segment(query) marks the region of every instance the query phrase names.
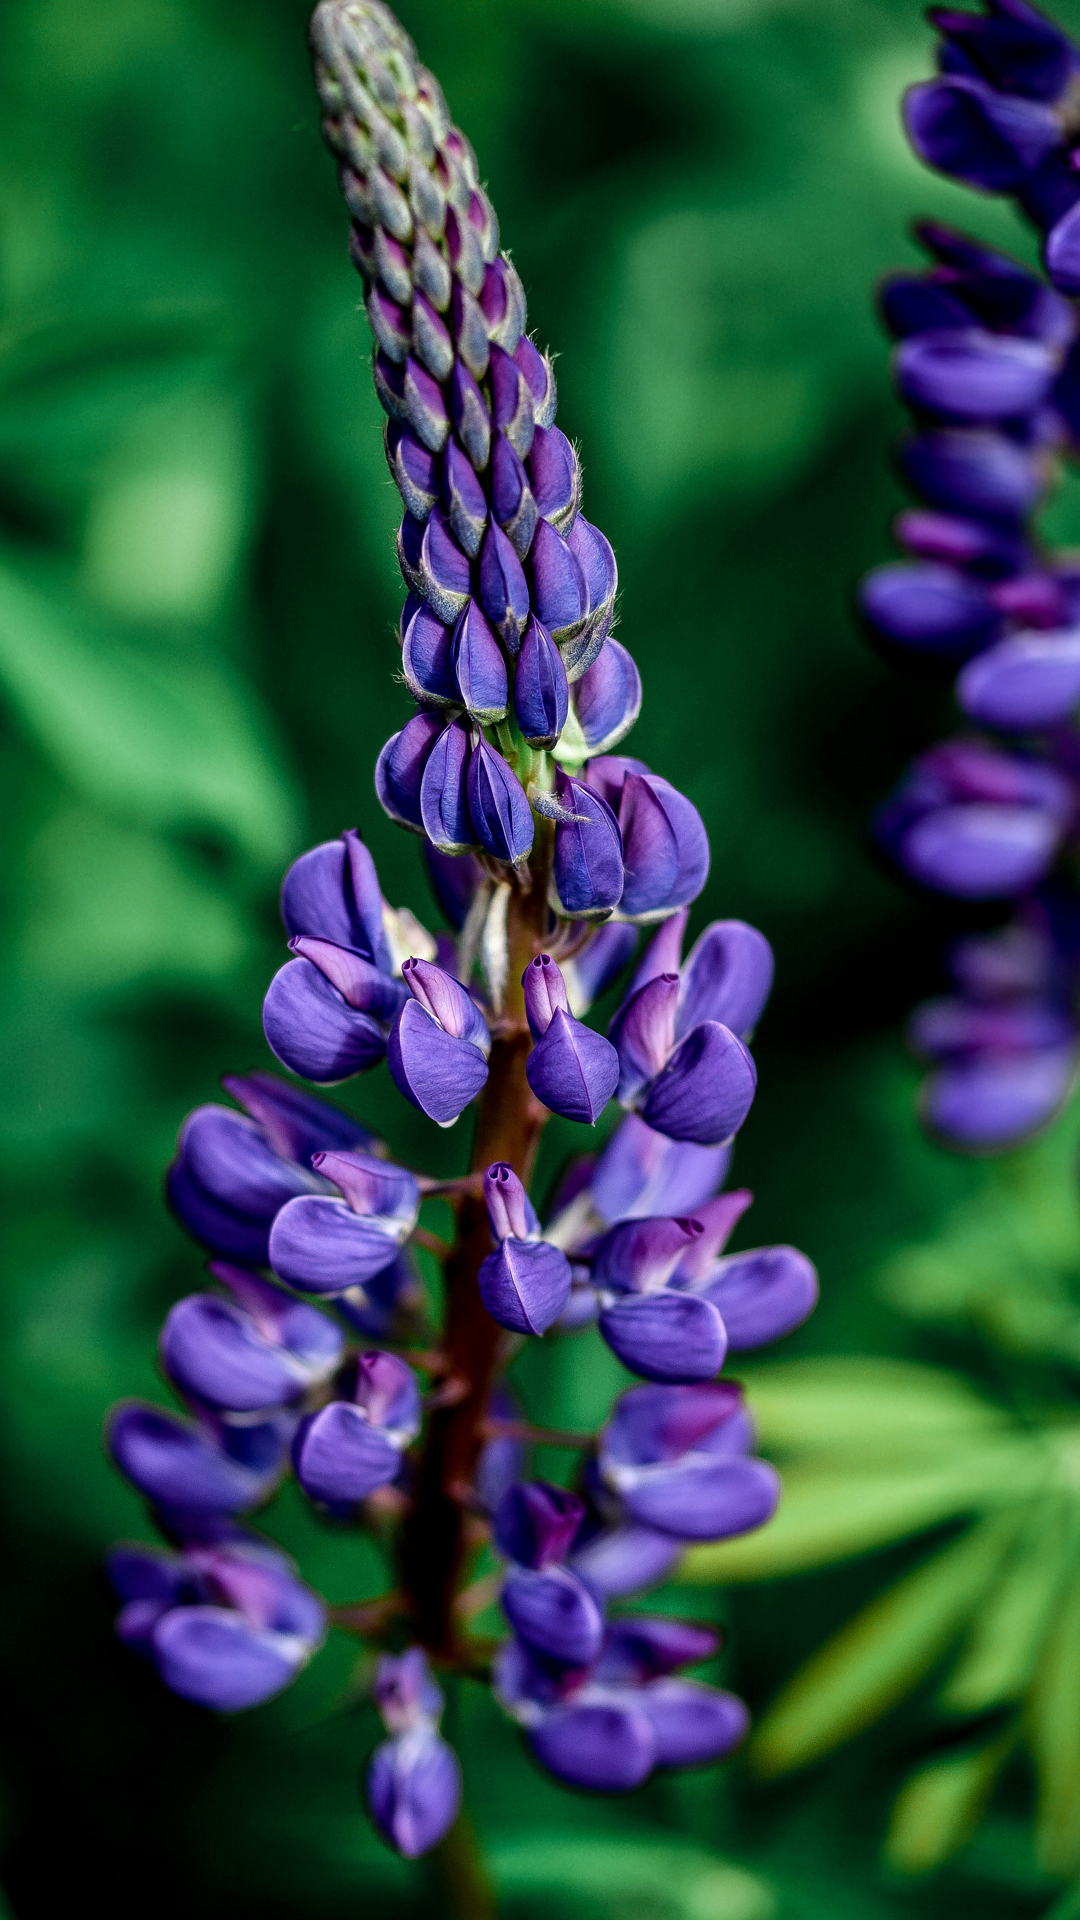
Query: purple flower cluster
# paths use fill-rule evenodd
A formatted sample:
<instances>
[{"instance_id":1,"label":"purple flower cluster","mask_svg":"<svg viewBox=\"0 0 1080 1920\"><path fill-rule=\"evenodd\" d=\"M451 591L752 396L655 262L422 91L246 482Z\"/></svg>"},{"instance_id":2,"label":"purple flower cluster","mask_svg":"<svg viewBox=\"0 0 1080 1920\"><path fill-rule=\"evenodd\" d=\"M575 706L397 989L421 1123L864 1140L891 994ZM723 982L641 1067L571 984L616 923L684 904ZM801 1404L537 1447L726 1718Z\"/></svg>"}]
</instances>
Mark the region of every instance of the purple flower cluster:
<instances>
[{"instance_id":1,"label":"purple flower cluster","mask_svg":"<svg viewBox=\"0 0 1080 1920\"><path fill-rule=\"evenodd\" d=\"M525 302L467 144L401 28L379 0L321 0L311 29L325 129L351 215L351 254L364 280L389 463L407 508L397 547L409 594L402 620L402 674L419 708L380 755L375 790L392 819L419 833L446 930L435 935L384 899L371 852L354 829L303 854L284 876L281 905L290 956L269 984L262 1013L268 1047L290 1073L323 1088L385 1064L401 1097L441 1128L478 1106L470 1172L440 1183L399 1164L352 1115L271 1072L225 1078L233 1104L201 1105L182 1125L166 1188L176 1218L208 1254L212 1285L173 1306L161 1332L160 1363L185 1412L132 1403L112 1413L107 1444L173 1550L118 1548L109 1566L122 1605L117 1629L183 1697L226 1711L266 1701L299 1672L330 1624L365 1636L379 1651L371 1694L386 1731L367 1772L369 1811L388 1843L410 1858L436 1847L458 1815L459 1763L438 1729L444 1697L432 1674L485 1671L541 1764L570 1785L625 1791L659 1768L721 1759L746 1731L742 1703L678 1672L713 1656L716 1637L677 1619L609 1617L609 1606L666 1578L687 1543L732 1536L767 1522L779 1498L776 1473L753 1455L753 1430L738 1385L717 1377L727 1356L787 1334L815 1305L815 1269L794 1247L724 1251L752 1196L721 1189L757 1084L749 1043L772 988L773 957L764 936L740 921L713 921L682 958L689 911L708 877L708 838L694 806L640 761L613 754L641 707L633 659L610 635L617 577L611 547L581 514L578 456L557 427L551 365L525 332ZM562 1488L530 1479L530 1449L553 1438L519 1417L505 1374L523 1339L593 1329L642 1382L622 1393L599 1436L554 1435L579 1458ZM398 1570L393 1592L331 1611L299 1581L284 1555L240 1523L270 1501L286 1472L335 1525L376 1526ZM591 1128L615 1099L625 1114L598 1154L573 1161L543 1227L527 1189L541 1130L551 1113ZM476 1553L489 1545L504 1565L498 1597L511 1637L497 1650L468 1630ZM584 1015L636 960L605 1037ZM436 1321L417 1255L442 1261L444 1310ZM449 1245L421 1215L434 1196L454 1215Z\"/></svg>"},{"instance_id":2,"label":"purple flower cluster","mask_svg":"<svg viewBox=\"0 0 1080 1920\"><path fill-rule=\"evenodd\" d=\"M1080 50L1023 0L991 0L985 16L934 8L930 16L939 32L939 77L909 90L904 117L914 148L929 165L982 191L1011 194L1042 233L1047 278L957 232L929 222L915 230L931 258L929 270L893 275L881 287L881 311L895 342L893 376L914 423L898 454L902 473L924 503L899 515L893 530L908 558L876 569L863 583L860 604L870 629L889 660L955 675L955 698L968 729L921 756L876 816L878 842L916 884L962 901L1015 903L1012 919L995 934L960 942L951 964L956 993L917 1011L911 1029L916 1051L934 1065L922 1101L927 1122L942 1138L971 1151L1012 1146L1054 1116L1073 1085L1080 1046L1074 1006L1080 957L1074 933L1075 893L1068 874L1080 827L1080 570L1072 553L1055 554L1040 544L1034 522L1064 460L1080 451L1080 132Z\"/></svg>"}]
</instances>

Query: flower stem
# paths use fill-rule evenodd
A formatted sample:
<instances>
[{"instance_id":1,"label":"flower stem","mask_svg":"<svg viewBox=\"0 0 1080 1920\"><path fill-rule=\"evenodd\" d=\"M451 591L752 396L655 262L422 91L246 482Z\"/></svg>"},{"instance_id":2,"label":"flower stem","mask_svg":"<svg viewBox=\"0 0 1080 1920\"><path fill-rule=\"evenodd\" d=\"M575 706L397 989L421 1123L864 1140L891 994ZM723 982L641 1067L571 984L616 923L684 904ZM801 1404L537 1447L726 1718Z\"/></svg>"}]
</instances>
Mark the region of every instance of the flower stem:
<instances>
[{"instance_id":1,"label":"flower stem","mask_svg":"<svg viewBox=\"0 0 1080 1920\"><path fill-rule=\"evenodd\" d=\"M495 1892L487 1873L475 1832L464 1811L431 1857L446 1897L447 1910L454 1920L496 1920L497 1909Z\"/></svg>"},{"instance_id":2,"label":"flower stem","mask_svg":"<svg viewBox=\"0 0 1080 1920\"><path fill-rule=\"evenodd\" d=\"M505 1337L482 1305L477 1284L478 1270L493 1245L482 1193L470 1189L457 1199L457 1232L445 1266L446 1316L442 1345L449 1375L468 1384L458 1401L433 1412L418 1468L415 1496L401 1533L399 1559L402 1586L411 1603L417 1640L431 1652L452 1663L461 1657L460 1620L453 1605L469 1551L465 1524L476 1461L484 1441L491 1389L504 1351ZM546 920L546 877L544 858L550 839L538 833L540 859L535 855L529 890L514 890L506 919L509 963L504 1030L492 1043L488 1079L480 1101L470 1170L476 1174L496 1160L507 1162L527 1184L547 1111L530 1090L524 1069L532 1044L525 1017L520 978L529 961L541 950Z\"/></svg>"}]
</instances>

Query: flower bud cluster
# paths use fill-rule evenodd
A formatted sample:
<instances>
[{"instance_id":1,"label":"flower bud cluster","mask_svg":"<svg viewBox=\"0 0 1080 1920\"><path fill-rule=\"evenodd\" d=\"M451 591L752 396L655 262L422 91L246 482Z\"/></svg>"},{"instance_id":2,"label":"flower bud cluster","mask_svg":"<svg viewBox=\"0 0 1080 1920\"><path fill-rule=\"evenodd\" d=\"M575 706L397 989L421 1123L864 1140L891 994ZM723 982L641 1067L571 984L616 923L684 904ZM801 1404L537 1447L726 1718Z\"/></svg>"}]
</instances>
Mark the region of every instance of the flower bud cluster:
<instances>
[{"instance_id":1,"label":"flower bud cluster","mask_svg":"<svg viewBox=\"0 0 1080 1920\"><path fill-rule=\"evenodd\" d=\"M968 731L922 755L876 817L879 844L917 885L960 900L1016 902L1014 919L995 936L962 943L953 969L956 995L917 1011L910 1031L916 1051L933 1065L922 1096L925 1118L941 1137L968 1150L989 1151L1014 1144L1053 1117L1073 1084L1080 1045L1074 1005L1079 971L1068 872L1080 823L1080 575L1074 555L1046 550L1033 523L1066 460L1080 452L1080 322L1073 299L1080 291L1080 51L1024 0L992 0L986 16L935 9L941 76L908 91L904 117L914 148L931 166L984 191L1012 194L1043 233L1047 278L936 222L915 229L933 262L927 272L892 275L881 288L881 313L895 340L893 376L914 423L898 452L902 472L923 503L898 515L894 531L908 558L876 569L861 585L862 612L880 648L894 664L955 676L955 699Z\"/></svg>"}]
</instances>

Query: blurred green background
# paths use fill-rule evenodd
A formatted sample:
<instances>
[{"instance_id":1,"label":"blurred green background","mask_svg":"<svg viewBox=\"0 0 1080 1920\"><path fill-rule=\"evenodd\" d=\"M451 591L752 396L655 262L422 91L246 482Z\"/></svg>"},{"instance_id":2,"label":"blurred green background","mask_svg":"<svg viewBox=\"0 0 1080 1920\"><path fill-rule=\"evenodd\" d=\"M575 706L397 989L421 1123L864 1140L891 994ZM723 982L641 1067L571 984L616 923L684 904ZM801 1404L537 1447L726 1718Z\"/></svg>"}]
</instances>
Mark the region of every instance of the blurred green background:
<instances>
[{"instance_id":1,"label":"blurred green background","mask_svg":"<svg viewBox=\"0 0 1080 1920\"><path fill-rule=\"evenodd\" d=\"M20 1920L100 1897L114 1915L419 1916L439 1909L428 1871L392 1860L358 1814L356 1776L376 1733L340 1635L283 1700L235 1722L178 1703L112 1641L101 1548L146 1524L99 1449L104 1410L121 1394L166 1395L154 1370L155 1331L169 1302L198 1283L199 1257L164 1213L159 1182L183 1113L214 1094L218 1073L267 1063L258 1019L262 990L283 952L274 896L282 867L302 846L356 824L372 842L388 897L430 917L415 842L382 820L370 788L375 752L408 711L395 671L397 498L386 475L344 217L317 130L299 0L7 0L0 16L0 785L3 795L0 1160L3 1208L4 1882ZM904 1356L1007 1387L1007 1334L987 1360L985 1311L970 1308L988 1264L1026 1325L1025 1287L1050 1289L1068 1323L1080 1253L1067 1130L1030 1177L951 1159L919 1139L898 1023L914 996L935 984L944 920L874 867L864 818L909 754L948 725L948 696L897 680L861 645L849 610L853 580L888 550L894 410L869 290L881 271L912 256L904 225L918 212L964 221L1031 258L1031 241L1006 210L929 178L907 154L897 120L900 89L928 69L931 38L909 0L408 0L400 11L474 145L529 296L531 326L559 354L560 424L583 445L588 511L615 543L622 581L620 634L640 661L647 702L631 747L693 796L713 837L713 873L694 916L745 915L777 946L779 986L757 1045L761 1089L735 1167L759 1197L742 1243L794 1240L821 1265L823 1306L789 1354ZM881 1864L890 1804L906 1769L942 1736L923 1695L791 1783L768 1785L745 1764L653 1783L625 1803L574 1798L534 1771L489 1699L467 1685L451 1704L475 1818L509 1913L619 1920L943 1920L959 1911L1002 1920L1048 1912L1063 1874L1032 1849L1027 1762L1010 1762L976 1838L938 1876ZM682 1588L672 1603L730 1628L722 1674L761 1710L815 1645L919 1558L904 1531L955 1527L964 1499L883 1531L855 1526L844 1567L746 1586ZM528 1362L521 1392L549 1418L595 1418L618 1373L591 1336ZM336 1601L379 1586L370 1550L320 1529L286 1496L266 1523ZM405 1155L451 1171L463 1146L402 1109L381 1069L346 1096ZM1080 537L1080 509L1067 492L1053 508L1058 535ZM544 1183L573 1142L565 1126L545 1149ZM934 1276L960 1276L943 1312ZM1050 1208L1052 1247L1028 1244Z\"/></svg>"}]
</instances>

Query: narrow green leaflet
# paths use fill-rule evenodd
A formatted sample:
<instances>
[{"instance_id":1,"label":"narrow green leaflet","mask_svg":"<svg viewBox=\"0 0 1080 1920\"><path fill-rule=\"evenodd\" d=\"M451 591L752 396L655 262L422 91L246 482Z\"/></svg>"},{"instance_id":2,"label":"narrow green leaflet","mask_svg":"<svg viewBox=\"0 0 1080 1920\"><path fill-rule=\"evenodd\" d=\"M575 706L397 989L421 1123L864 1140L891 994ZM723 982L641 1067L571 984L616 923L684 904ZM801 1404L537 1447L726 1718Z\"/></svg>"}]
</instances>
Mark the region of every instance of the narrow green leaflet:
<instances>
[{"instance_id":1,"label":"narrow green leaflet","mask_svg":"<svg viewBox=\"0 0 1080 1920\"><path fill-rule=\"evenodd\" d=\"M934 1760L917 1769L904 1784L895 1801L884 1847L885 1861L897 1871L914 1875L929 1872L943 1864L973 1835L1001 1766L1015 1742L1015 1731L1010 1727L993 1739Z\"/></svg>"},{"instance_id":2,"label":"narrow green leaflet","mask_svg":"<svg viewBox=\"0 0 1080 1920\"><path fill-rule=\"evenodd\" d=\"M769 1776L784 1773L814 1760L882 1717L910 1688L931 1671L956 1638L998 1570L1003 1555L1016 1533L1016 1518L1008 1514L983 1522L882 1594L811 1658L772 1704L751 1742L750 1754L760 1772Z\"/></svg>"},{"instance_id":3,"label":"narrow green leaflet","mask_svg":"<svg viewBox=\"0 0 1080 1920\"><path fill-rule=\"evenodd\" d=\"M1034 1755L1038 1779L1035 1841L1037 1858L1045 1872L1067 1876L1080 1872L1080 1584L1075 1584L1066 1604L1061 1610L1029 1702L1028 1739Z\"/></svg>"},{"instance_id":4,"label":"narrow green leaflet","mask_svg":"<svg viewBox=\"0 0 1080 1920\"><path fill-rule=\"evenodd\" d=\"M777 1911L775 1897L761 1880L692 1846L675 1844L667 1833L627 1840L575 1837L556 1831L493 1845L489 1860L499 1892L544 1898L543 1913L555 1912L585 1916L590 1920L619 1920L638 1911L654 1920L771 1920Z\"/></svg>"}]
</instances>

